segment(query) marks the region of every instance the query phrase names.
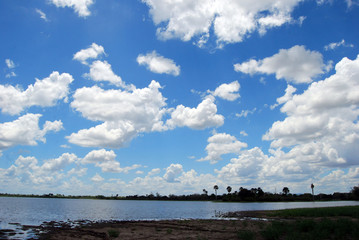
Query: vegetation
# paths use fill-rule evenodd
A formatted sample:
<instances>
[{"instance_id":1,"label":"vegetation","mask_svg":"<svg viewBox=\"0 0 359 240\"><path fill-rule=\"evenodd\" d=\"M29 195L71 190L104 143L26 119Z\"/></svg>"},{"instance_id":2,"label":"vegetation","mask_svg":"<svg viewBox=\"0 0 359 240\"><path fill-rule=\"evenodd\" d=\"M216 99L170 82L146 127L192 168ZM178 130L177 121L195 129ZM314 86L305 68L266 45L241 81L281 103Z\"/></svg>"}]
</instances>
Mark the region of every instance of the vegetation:
<instances>
[{"instance_id":1,"label":"vegetation","mask_svg":"<svg viewBox=\"0 0 359 240\"><path fill-rule=\"evenodd\" d=\"M345 207L330 207L324 208L296 209L269 211L263 211L261 217L273 219L269 221L252 221L251 224L255 224L249 227L244 226L238 233L238 238L243 240L248 239L253 239L262 238L267 240L286 239L359 239L359 206L347 206Z\"/></svg>"},{"instance_id":2,"label":"vegetation","mask_svg":"<svg viewBox=\"0 0 359 240\"><path fill-rule=\"evenodd\" d=\"M248 189L241 187L236 191L233 192L233 188L230 186L226 187L227 192L222 195L218 195L217 192L219 188L217 184L213 186L214 193L208 195L208 191L205 189L202 190L202 194L176 195L171 194L167 196L158 193L154 194L141 195L119 196L118 194L114 196L108 196L100 195L92 196L88 195L84 196L78 196L58 194L52 194L52 193L40 195L30 194L16 194L0 193L0 197L24 197L47 198L61 198L84 199L96 199L119 200L165 200L188 201L234 201L238 202L242 201L249 202L255 201L262 202L297 201L314 201L349 200L359 200L359 186L353 187L349 193L340 193L336 192L332 194L322 194L314 195L314 185L311 186L312 190L312 193L298 194L291 194L288 187L284 187L281 193L276 193L264 192L260 187Z\"/></svg>"},{"instance_id":3,"label":"vegetation","mask_svg":"<svg viewBox=\"0 0 359 240\"><path fill-rule=\"evenodd\" d=\"M345 206L343 207L336 207L314 208L292 209L279 210L274 212L269 215L271 216L276 216L284 218L295 217L345 217L349 217L359 219L359 206Z\"/></svg>"}]
</instances>

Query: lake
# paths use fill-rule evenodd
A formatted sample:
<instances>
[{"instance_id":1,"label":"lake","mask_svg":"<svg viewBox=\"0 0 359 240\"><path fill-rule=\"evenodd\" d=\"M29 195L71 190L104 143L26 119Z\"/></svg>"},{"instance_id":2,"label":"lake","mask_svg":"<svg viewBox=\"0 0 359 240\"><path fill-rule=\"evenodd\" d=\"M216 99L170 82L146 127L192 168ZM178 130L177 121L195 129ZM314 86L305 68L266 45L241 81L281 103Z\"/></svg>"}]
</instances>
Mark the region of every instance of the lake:
<instances>
[{"instance_id":1,"label":"lake","mask_svg":"<svg viewBox=\"0 0 359 240\"><path fill-rule=\"evenodd\" d=\"M295 208L308 207L312 208L319 207L336 206L359 205L359 201L341 201L319 202L261 202L247 203L196 201L154 201L114 200L69 199L33 198L24 198L0 197L0 229L8 227L8 223L19 223L23 225L39 225L45 221L90 220L94 221L99 220L141 220L164 219L208 219L215 218L216 212L242 211L249 210L269 210Z\"/></svg>"}]
</instances>

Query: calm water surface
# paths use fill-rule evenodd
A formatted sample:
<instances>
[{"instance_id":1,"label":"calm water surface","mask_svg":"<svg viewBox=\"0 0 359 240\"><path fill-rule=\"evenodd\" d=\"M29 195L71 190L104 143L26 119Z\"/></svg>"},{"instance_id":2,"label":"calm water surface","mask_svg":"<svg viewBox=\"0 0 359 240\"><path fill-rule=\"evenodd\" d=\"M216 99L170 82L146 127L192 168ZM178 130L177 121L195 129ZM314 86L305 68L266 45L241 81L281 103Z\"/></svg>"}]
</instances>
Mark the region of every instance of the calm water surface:
<instances>
[{"instance_id":1,"label":"calm water surface","mask_svg":"<svg viewBox=\"0 0 359 240\"><path fill-rule=\"evenodd\" d=\"M162 219L206 219L215 218L215 212L221 212L255 210L270 210L291 208L310 207L342 206L351 205L359 205L358 201L307 202L287 202L265 203L234 203L186 201L145 201L123 200L100 200L78 199L61 199L0 197L0 229L9 227L9 223L19 223L23 225L39 225L45 221L90 220L139 220Z\"/></svg>"}]
</instances>

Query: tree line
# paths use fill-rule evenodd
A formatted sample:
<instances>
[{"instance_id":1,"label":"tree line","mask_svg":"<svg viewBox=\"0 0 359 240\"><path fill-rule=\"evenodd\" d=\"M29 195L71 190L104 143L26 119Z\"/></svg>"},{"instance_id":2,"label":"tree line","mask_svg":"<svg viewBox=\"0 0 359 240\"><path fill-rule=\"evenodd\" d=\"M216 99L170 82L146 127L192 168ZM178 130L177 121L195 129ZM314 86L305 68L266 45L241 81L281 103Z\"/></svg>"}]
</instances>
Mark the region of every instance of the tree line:
<instances>
[{"instance_id":1,"label":"tree line","mask_svg":"<svg viewBox=\"0 0 359 240\"><path fill-rule=\"evenodd\" d=\"M46 198L61 198L84 199L97 199L120 200L165 200L172 201L170 200L183 201L229 201L238 202L243 201L248 202L257 201L261 202L296 201L313 201L348 200L359 200L359 186L354 186L348 193L342 193L336 192L332 194L325 194L321 193L314 196L314 185L311 184L312 192L313 193L295 194L290 193L290 189L287 187L283 187L282 191L279 193L264 192L261 187L255 188L251 188L249 189L241 187L237 190L233 190L232 186L227 186L226 193L219 195L217 194L219 189L218 184L213 186L214 193L209 194L208 190L203 189L201 193L177 195L172 194L168 195L162 195L158 193L154 194L152 193L144 195L136 195L122 196L116 195L108 196L100 195L90 196L92 195L81 196L57 194L50 193L41 195L31 194L16 194L0 193L0 197L23 197Z\"/></svg>"}]
</instances>

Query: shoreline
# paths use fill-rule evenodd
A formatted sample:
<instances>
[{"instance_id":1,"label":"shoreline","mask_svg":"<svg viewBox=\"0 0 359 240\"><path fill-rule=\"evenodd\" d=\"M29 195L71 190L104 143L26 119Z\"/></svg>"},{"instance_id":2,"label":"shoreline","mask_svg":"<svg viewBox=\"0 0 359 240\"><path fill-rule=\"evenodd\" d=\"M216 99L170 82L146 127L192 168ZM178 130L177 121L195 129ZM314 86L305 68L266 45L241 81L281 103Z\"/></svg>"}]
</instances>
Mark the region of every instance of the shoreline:
<instances>
[{"instance_id":1,"label":"shoreline","mask_svg":"<svg viewBox=\"0 0 359 240\"><path fill-rule=\"evenodd\" d=\"M313 209L309 208L278 210L241 211L224 213L216 219L183 219L161 220L145 220L121 221L117 220L99 221L80 220L78 221L55 221L45 222L39 226L34 226L22 225L18 223L8 223L22 231L0 229L0 239L57 239L61 240L84 239L144 239L148 240L157 239L271 239L264 236L273 225L287 225L286 229L296 228L292 225L301 225L300 222L311 222L309 226L315 226L327 221L331 222L329 231L335 231L335 227L345 220L345 226L353 226L348 230L355 229L359 229L359 206L349 206L345 207L330 207ZM285 232L286 230L277 231L285 236L292 233ZM292 231L301 234L302 229ZM359 230L352 233L349 231L350 234L359 234ZM317 229L324 229L325 227L321 226ZM254 238L244 236L254 236Z\"/></svg>"}]
</instances>

